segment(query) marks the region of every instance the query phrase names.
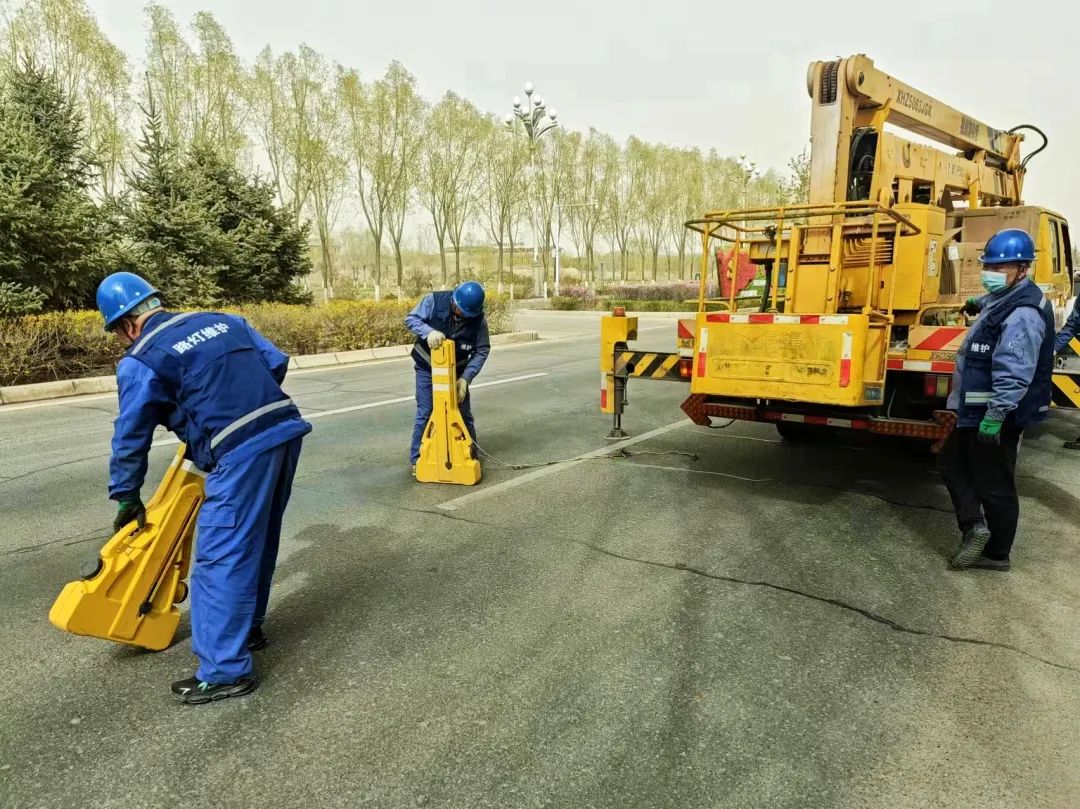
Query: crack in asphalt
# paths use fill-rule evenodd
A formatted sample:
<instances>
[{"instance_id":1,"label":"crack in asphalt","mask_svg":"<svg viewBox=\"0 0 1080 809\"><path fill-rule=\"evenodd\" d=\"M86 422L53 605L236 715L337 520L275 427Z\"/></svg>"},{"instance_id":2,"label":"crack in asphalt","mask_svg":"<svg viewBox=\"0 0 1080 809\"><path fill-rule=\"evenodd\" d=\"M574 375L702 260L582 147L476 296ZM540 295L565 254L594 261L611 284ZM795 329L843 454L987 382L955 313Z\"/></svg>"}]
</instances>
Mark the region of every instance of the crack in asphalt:
<instances>
[{"instance_id":1,"label":"crack in asphalt","mask_svg":"<svg viewBox=\"0 0 1080 809\"><path fill-rule=\"evenodd\" d=\"M404 511L411 513L434 515L447 519L474 525L478 525L504 531L508 530L506 527L484 521L474 520L459 516L447 511L438 511L431 509L413 508L371 500L370 502L388 509Z\"/></svg>"},{"instance_id":2,"label":"crack in asphalt","mask_svg":"<svg viewBox=\"0 0 1080 809\"><path fill-rule=\"evenodd\" d=\"M90 456L82 457L39 468L17 475L0 480L0 485L41 473L51 471L66 466L106 457L110 457L111 453L107 452Z\"/></svg>"},{"instance_id":3,"label":"crack in asphalt","mask_svg":"<svg viewBox=\"0 0 1080 809\"><path fill-rule=\"evenodd\" d=\"M670 563L627 556L590 543L571 539L570 542L589 549L602 555L628 562L693 574L707 579L772 590L801 597L851 612L902 633L948 641L953 643L995 648L1010 651L1051 667L1079 674L1080 669L1039 656L1013 645L975 638L938 633L906 626L886 617L837 599L817 595L801 590L765 581L744 579L712 573L680 562Z\"/></svg>"},{"instance_id":4,"label":"crack in asphalt","mask_svg":"<svg viewBox=\"0 0 1080 809\"><path fill-rule=\"evenodd\" d=\"M920 510L934 511L951 515L955 514L952 508L930 504L896 500L868 490L847 488L842 485L790 479L758 478L747 478L732 474L708 470L693 469L681 467L635 463L634 466L695 474L715 475L757 484L770 484L824 488L843 493L866 496L896 506ZM647 451L629 452L627 457L644 454L648 454L648 450ZM670 453L651 453L655 454L672 454Z\"/></svg>"},{"instance_id":5,"label":"crack in asphalt","mask_svg":"<svg viewBox=\"0 0 1080 809\"><path fill-rule=\"evenodd\" d=\"M34 544L10 549L0 553L0 558L30 552L54 545L60 544L65 547L95 540L103 540L112 536L114 532L100 533L103 529L97 529L94 533L68 536Z\"/></svg>"},{"instance_id":6,"label":"crack in asphalt","mask_svg":"<svg viewBox=\"0 0 1080 809\"><path fill-rule=\"evenodd\" d=\"M867 496L897 506L921 510L935 511L951 515L955 513L952 508L934 505L895 500L867 490L851 489L835 484L789 480L774 480L770 482L811 487L824 488L844 493Z\"/></svg>"}]
</instances>

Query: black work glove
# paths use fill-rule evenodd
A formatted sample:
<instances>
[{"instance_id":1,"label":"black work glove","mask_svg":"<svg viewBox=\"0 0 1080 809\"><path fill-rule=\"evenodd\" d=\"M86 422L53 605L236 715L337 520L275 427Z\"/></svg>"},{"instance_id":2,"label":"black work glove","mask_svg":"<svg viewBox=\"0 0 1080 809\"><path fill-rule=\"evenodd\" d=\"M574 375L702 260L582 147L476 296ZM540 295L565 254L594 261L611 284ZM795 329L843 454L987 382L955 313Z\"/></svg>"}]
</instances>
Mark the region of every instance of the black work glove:
<instances>
[{"instance_id":1,"label":"black work glove","mask_svg":"<svg viewBox=\"0 0 1080 809\"><path fill-rule=\"evenodd\" d=\"M140 529L144 528L146 523L146 514L145 507L139 498L127 499L120 501L117 515L113 523L114 531L120 531L130 522L134 519L136 520Z\"/></svg>"},{"instance_id":2,"label":"black work glove","mask_svg":"<svg viewBox=\"0 0 1080 809\"><path fill-rule=\"evenodd\" d=\"M981 309L978 298L973 297L969 297L961 308L961 313L971 316L977 315Z\"/></svg>"}]
</instances>

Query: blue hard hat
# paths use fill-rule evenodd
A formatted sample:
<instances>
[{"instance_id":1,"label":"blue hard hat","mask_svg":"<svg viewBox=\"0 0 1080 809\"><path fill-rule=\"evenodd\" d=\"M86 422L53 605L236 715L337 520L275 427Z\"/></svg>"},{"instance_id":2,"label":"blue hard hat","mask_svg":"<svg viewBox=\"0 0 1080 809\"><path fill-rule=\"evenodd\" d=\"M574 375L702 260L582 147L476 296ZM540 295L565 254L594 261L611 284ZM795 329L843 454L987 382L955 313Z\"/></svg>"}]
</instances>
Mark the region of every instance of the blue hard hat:
<instances>
[{"instance_id":1,"label":"blue hard hat","mask_svg":"<svg viewBox=\"0 0 1080 809\"><path fill-rule=\"evenodd\" d=\"M1025 230L1011 228L1001 230L989 239L985 246L980 260L983 265L995 265L1019 262L1031 262L1035 260L1035 245L1030 235Z\"/></svg>"},{"instance_id":2,"label":"blue hard hat","mask_svg":"<svg viewBox=\"0 0 1080 809\"><path fill-rule=\"evenodd\" d=\"M104 319L106 332L111 330L119 319L127 314L144 301L153 296L159 294L155 288L140 276L129 272L117 272L106 277L99 285L96 296L97 307Z\"/></svg>"},{"instance_id":3,"label":"blue hard hat","mask_svg":"<svg viewBox=\"0 0 1080 809\"><path fill-rule=\"evenodd\" d=\"M453 293L453 302L466 318L477 317L483 313L485 294L483 286L475 281L466 281L458 286Z\"/></svg>"}]
</instances>

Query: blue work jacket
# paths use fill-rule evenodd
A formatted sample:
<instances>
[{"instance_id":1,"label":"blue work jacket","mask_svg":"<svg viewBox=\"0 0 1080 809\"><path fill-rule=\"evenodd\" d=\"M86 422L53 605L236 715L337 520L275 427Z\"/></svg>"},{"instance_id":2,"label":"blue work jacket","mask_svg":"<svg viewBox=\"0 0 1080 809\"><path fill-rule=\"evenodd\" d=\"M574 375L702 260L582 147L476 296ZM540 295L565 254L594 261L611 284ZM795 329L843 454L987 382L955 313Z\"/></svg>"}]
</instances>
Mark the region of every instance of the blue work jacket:
<instances>
[{"instance_id":1,"label":"blue work jacket","mask_svg":"<svg viewBox=\"0 0 1080 809\"><path fill-rule=\"evenodd\" d=\"M188 455L198 468L209 473L226 454L239 453L247 457L308 433L312 426L301 418L299 410L282 389L289 358L239 317L209 312L175 314L163 311L146 320L141 338L125 353L117 368L119 414L115 421L110 468L110 497L119 500L137 497L145 478L148 454L156 426L165 426L187 445Z\"/></svg>"}]
</instances>

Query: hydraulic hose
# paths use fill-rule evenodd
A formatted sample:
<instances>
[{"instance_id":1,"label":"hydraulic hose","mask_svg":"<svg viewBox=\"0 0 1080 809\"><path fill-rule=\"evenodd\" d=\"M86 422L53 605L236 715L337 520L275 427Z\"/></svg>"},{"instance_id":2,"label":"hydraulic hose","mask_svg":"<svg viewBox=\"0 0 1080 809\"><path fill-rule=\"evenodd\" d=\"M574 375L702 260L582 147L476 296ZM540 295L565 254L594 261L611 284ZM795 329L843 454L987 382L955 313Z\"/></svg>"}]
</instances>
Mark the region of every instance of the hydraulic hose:
<instances>
[{"instance_id":1,"label":"hydraulic hose","mask_svg":"<svg viewBox=\"0 0 1080 809\"><path fill-rule=\"evenodd\" d=\"M1023 130L1027 130L1035 132L1042 138L1043 142L1041 146L1026 156L1021 163L1021 169L1025 169L1029 161L1036 155L1048 147L1048 139L1044 132L1036 126L1027 124L1020 124L1008 130L1008 134L1014 134L1019 131Z\"/></svg>"}]
</instances>

